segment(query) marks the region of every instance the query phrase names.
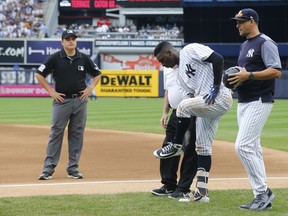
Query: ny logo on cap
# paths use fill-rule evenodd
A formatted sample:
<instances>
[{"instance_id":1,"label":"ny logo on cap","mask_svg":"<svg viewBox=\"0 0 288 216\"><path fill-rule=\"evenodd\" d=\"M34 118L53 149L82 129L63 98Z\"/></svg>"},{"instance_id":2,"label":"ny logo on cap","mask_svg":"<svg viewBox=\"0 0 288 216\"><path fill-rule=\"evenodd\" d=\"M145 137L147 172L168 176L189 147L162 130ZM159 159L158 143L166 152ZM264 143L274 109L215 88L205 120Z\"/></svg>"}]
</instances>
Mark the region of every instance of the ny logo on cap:
<instances>
[{"instance_id":1,"label":"ny logo on cap","mask_svg":"<svg viewBox=\"0 0 288 216\"><path fill-rule=\"evenodd\" d=\"M240 11L234 16L237 17L243 17L243 15L242 11Z\"/></svg>"},{"instance_id":2,"label":"ny logo on cap","mask_svg":"<svg viewBox=\"0 0 288 216\"><path fill-rule=\"evenodd\" d=\"M67 30L68 35L69 34L73 34L73 31L71 30Z\"/></svg>"}]
</instances>

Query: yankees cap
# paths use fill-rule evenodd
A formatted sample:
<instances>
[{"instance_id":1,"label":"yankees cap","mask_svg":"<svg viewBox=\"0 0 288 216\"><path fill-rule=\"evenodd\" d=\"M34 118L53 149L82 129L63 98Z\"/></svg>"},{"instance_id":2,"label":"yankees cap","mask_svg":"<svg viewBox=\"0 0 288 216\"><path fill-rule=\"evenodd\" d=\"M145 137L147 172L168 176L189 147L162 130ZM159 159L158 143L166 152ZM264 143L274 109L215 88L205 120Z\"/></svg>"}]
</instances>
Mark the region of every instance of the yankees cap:
<instances>
[{"instance_id":1,"label":"yankees cap","mask_svg":"<svg viewBox=\"0 0 288 216\"><path fill-rule=\"evenodd\" d=\"M72 30L68 30L70 29L66 30L62 33L62 40L69 36L73 36L77 38L78 37L74 31Z\"/></svg>"},{"instance_id":2,"label":"yankees cap","mask_svg":"<svg viewBox=\"0 0 288 216\"><path fill-rule=\"evenodd\" d=\"M230 18L230 20L243 21L249 20L252 19L257 23L259 22L259 17L256 11L250 8L246 8L241 10L235 15L235 17Z\"/></svg>"}]
</instances>

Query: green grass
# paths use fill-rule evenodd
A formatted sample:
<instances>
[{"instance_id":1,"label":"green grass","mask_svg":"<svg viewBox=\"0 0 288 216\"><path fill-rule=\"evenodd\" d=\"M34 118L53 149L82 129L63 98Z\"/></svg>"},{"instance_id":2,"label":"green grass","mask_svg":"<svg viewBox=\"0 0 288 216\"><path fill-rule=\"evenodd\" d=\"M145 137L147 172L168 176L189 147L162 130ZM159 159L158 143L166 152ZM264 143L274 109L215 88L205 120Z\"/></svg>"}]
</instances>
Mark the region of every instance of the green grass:
<instances>
[{"instance_id":1,"label":"green grass","mask_svg":"<svg viewBox=\"0 0 288 216\"><path fill-rule=\"evenodd\" d=\"M158 197L154 196L149 193L130 193L103 195L74 195L56 196L34 197L10 198L0 198L0 215L11 216L19 215L24 216L46 216L50 215L57 216L75 215L92 216L150 216L177 216L175 215L188 216L194 215L203 216L246 216L257 215L266 216L270 215L277 216L288 216L287 197L287 190L275 189L273 190L277 197L273 202L273 209L268 211L255 212L239 210L237 205L249 202L252 198L251 191L247 190L242 190L210 191L210 203L181 203L176 199L170 199L166 197Z\"/></svg>"},{"instance_id":2,"label":"green grass","mask_svg":"<svg viewBox=\"0 0 288 216\"><path fill-rule=\"evenodd\" d=\"M76 195L54 196L45 196L10 198L0 198L0 216L13 216L17 215L30 216L54 215L52 216L79 215L90 216L94 215L105 216L133 216L137 215L170 216L179 215L184 216L189 215L210 216L242 216L259 215L288 216L288 189L272 189L277 198L273 201L273 210L269 211L254 212L239 210L237 206L251 201L252 197L252 190L240 190L210 191L210 203L179 203L177 200L153 196L149 192L145 193L130 193L103 195ZM163 98L99 98L98 101L89 102L88 107L88 111L87 128L93 128L142 132L163 134L164 132L159 123L162 111L163 102ZM0 98L0 124L15 124L50 125L50 117L52 100L49 98ZM288 151L287 141L288 117L287 106L288 108L288 100L277 100L274 105L274 108L263 131L262 138L262 145L271 148ZM221 120L216 137L217 140L234 141L237 134L236 112L237 102L234 101L233 107Z\"/></svg>"},{"instance_id":3,"label":"green grass","mask_svg":"<svg viewBox=\"0 0 288 216\"><path fill-rule=\"evenodd\" d=\"M119 130L163 134L164 132L159 123L162 112L163 102L163 98L100 98L96 101L88 102L87 128ZM21 124L44 125L50 125L51 106L52 98L0 98L0 124ZM288 100L276 100L273 110L263 130L261 140L262 146L280 150L288 151L287 139L288 123L288 114L287 110L288 104ZM236 112L237 102L235 99L232 109L224 115L220 122L215 140L220 140L234 142L237 134L237 127Z\"/></svg>"}]
</instances>

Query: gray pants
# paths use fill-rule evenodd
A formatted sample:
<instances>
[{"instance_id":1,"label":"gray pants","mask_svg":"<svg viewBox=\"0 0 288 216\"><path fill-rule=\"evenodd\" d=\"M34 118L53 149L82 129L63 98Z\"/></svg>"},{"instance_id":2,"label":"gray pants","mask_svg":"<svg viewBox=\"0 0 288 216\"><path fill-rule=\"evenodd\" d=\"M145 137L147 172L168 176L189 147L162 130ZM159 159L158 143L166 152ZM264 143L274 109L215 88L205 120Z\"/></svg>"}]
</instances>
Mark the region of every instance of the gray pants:
<instances>
[{"instance_id":1,"label":"gray pants","mask_svg":"<svg viewBox=\"0 0 288 216\"><path fill-rule=\"evenodd\" d=\"M53 101L51 123L51 129L47 146L46 153L46 158L44 162L43 172L47 172L53 174L57 165L59 161L62 145L65 128L68 122L68 143L69 161L67 167L67 172L70 173L78 170L78 164L80 157L83 145L83 139L84 131L86 123L87 107L87 101L80 100L79 98L74 98L72 99L65 99L64 102L59 102Z\"/></svg>"}]
</instances>

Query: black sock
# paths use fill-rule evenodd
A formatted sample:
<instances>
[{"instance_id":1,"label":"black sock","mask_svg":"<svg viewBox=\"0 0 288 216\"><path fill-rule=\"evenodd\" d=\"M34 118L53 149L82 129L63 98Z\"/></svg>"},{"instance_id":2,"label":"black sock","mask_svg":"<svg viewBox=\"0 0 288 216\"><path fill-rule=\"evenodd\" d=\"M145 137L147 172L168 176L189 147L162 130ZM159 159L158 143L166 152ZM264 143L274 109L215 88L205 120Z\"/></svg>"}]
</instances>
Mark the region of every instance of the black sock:
<instances>
[{"instance_id":1,"label":"black sock","mask_svg":"<svg viewBox=\"0 0 288 216\"><path fill-rule=\"evenodd\" d=\"M211 166L211 155L207 156L198 155L198 167L204 168L206 172L210 172Z\"/></svg>"},{"instance_id":2,"label":"black sock","mask_svg":"<svg viewBox=\"0 0 288 216\"><path fill-rule=\"evenodd\" d=\"M174 139L174 143L181 144L182 144L184 136L190 124L191 120L190 118L177 118L176 130Z\"/></svg>"}]
</instances>

